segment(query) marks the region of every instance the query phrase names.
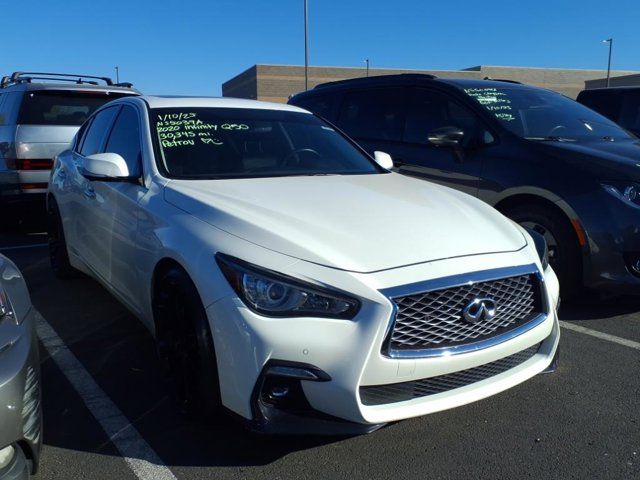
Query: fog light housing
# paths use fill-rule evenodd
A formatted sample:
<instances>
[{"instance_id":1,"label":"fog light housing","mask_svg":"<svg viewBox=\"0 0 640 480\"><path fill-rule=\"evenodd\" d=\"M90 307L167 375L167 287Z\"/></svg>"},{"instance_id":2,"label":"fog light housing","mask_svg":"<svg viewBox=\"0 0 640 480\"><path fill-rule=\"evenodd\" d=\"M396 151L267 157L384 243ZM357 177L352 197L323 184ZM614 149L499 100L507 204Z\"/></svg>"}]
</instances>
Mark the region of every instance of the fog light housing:
<instances>
[{"instance_id":1,"label":"fog light housing","mask_svg":"<svg viewBox=\"0 0 640 480\"><path fill-rule=\"evenodd\" d=\"M264 370L260 387L259 400L262 404L285 411L299 413L311 409L302 388L301 380L314 381L327 381L331 379L326 373L314 367L302 364L270 363Z\"/></svg>"},{"instance_id":2,"label":"fog light housing","mask_svg":"<svg viewBox=\"0 0 640 480\"><path fill-rule=\"evenodd\" d=\"M0 450L0 471L10 464L13 459L15 455L15 450L13 446L10 445Z\"/></svg>"}]
</instances>

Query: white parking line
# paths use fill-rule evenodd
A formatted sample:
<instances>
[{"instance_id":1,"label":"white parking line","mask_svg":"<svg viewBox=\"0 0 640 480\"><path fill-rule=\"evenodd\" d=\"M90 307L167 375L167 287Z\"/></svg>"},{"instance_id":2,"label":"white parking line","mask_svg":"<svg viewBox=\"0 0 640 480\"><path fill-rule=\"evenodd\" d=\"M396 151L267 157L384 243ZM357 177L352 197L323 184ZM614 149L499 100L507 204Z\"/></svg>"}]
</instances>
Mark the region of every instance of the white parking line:
<instances>
[{"instance_id":1,"label":"white parking line","mask_svg":"<svg viewBox=\"0 0 640 480\"><path fill-rule=\"evenodd\" d=\"M40 244L24 245L5 247L0 247L0 251L6 251L23 249L44 247L48 246L48 243L38 243Z\"/></svg>"},{"instance_id":2,"label":"white parking line","mask_svg":"<svg viewBox=\"0 0 640 480\"><path fill-rule=\"evenodd\" d=\"M175 476L143 438L120 410L99 386L45 319L38 313L36 327L39 338L49 354L73 386L93 415L133 472L141 480L176 480Z\"/></svg>"},{"instance_id":3,"label":"white parking line","mask_svg":"<svg viewBox=\"0 0 640 480\"><path fill-rule=\"evenodd\" d=\"M559 321L561 327L574 331L589 335L598 338L608 341L639 350L640 350L640 343L605 333L587 328L571 323L564 321Z\"/></svg>"}]
</instances>

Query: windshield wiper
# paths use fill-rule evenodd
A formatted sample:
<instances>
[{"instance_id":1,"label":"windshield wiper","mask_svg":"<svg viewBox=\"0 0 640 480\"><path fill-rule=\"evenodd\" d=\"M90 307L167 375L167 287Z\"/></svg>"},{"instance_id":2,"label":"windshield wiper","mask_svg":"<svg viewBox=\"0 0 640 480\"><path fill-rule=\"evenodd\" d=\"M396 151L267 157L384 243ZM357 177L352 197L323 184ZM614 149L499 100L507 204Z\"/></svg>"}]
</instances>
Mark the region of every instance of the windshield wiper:
<instances>
[{"instance_id":1,"label":"windshield wiper","mask_svg":"<svg viewBox=\"0 0 640 480\"><path fill-rule=\"evenodd\" d=\"M573 142L576 140L571 138L556 136L547 136L543 137L523 137L528 140L541 141L547 141L566 142Z\"/></svg>"}]
</instances>

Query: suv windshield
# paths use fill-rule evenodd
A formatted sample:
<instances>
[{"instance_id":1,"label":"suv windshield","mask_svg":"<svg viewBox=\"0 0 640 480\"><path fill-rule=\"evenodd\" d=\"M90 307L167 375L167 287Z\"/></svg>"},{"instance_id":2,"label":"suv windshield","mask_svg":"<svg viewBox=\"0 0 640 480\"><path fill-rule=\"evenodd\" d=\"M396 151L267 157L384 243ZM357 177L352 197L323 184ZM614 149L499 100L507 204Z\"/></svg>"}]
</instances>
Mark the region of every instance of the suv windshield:
<instances>
[{"instance_id":1,"label":"suv windshield","mask_svg":"<svg viewBox=\"0 0 640 480\"><path fill-rule=\"evenodd\" d=\"M626 131L608 119L580 104L559 94L541 89L527 88L512 88L480 87L478 88L464 88L465 93L476 101L502 123L510 131L523 138L534 140L545 140L570 141L594 139L609 139L632 138Z\"/></svg>"},{"instance_id":2,"label":"suv windshield","mask_svg":"<svg viewBox=\"0 0 640 480\"><path fill-rule=\"evenodd\" d=\"M163 108L151 110L150 117L154 136L158 141L160 168L168 177L197 179L262 177L275 176L350 174L372 174L382 172L370 159L330 126L311 114L276 110L217 108Z\"/></svg>"},{"instance_id":3,"label":"suv windshield","mask_svg":"<svg viewBox=\"0 0 640 480\"><path fill-rule=\"evenodd\" d=\"M124 93L112 92L78 91L44 90L40 91L29 91L25 93L18 118L18 124L35 125L46 125L79 126L96 110L109 101L129 95Z\"/></svg>"}]
</instances>

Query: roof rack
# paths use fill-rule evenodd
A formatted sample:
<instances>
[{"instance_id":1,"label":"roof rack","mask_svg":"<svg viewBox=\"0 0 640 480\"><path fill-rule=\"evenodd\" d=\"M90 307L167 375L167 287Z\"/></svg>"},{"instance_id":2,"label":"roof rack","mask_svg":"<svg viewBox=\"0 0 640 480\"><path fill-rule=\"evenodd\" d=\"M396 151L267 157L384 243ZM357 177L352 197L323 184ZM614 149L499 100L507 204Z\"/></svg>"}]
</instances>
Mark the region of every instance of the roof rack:
<instances>
[{"instance_id":1,"label":"roof rack","mask_svg":"<svg viewBox=\"0 0 640 480\"><path fill-rule=\"evenodd\" d=\"M56 81L63 82L71 82L79 84L99 85L100 80L107 86L118 86L131 88L132 84L126 82L115 84L111 78L88 75L76 74L55 73L41 72L15 72L10 76L4 76L0 82L0 88L4 88L10 85L25 83L30 83L34 80Z\"/></svg>"},{"instance_id":2,"label":"roof rack","mask_svg":"<svg viewBox=\"0 0 640 480\"><path fill-rule=\"evenodd\" d=\"M436 79L436 75L416 73L398 73L400 74L384 75L377 75L366 77L359 77L322 83L317 85L313 88L322 88L336 85L347 84L353 82L370 82L375 83L376 81L392 79L400 77L407 79L411 78L422 79Z\"/></svg>"},{"instance_id":3,"label":"roof rack","mask_svg":"<svg viewBox=\"0 0 640 480\"><path fill-rule=\"evenodd\" d=\"M488 80L501 82L517 84L522 84L522 82L517 81L508 79L504 79L492 78L488 76L487 76L482 79L484 80Z\"/></svg>"}]
</instances>

